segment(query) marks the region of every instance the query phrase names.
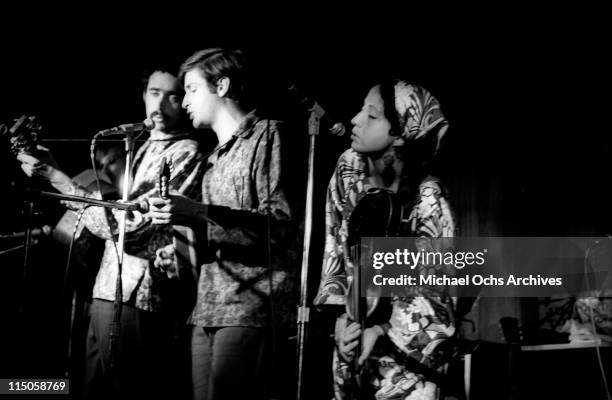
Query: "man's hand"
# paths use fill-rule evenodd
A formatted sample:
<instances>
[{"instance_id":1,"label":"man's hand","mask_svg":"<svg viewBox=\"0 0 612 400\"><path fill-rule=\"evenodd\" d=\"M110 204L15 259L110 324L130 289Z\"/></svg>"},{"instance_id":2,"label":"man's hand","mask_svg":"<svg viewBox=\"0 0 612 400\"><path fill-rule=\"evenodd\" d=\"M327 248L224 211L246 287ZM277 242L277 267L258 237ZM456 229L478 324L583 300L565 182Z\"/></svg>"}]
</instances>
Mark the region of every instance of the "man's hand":
<instances>
[{"instance_id":1,"label":"man's hand","mask_svg":"<svg viewBox=\"0 0 612 400\"><path fill-rule=\"evenodd\" d=\"M175 249L173 244L168 245L156 250L156 258L154 262L154 266L164 271L171 267L174 261Z\"/></svg>"},{"instance_id":2,"label":"man's hand","mask_svg":"<svg viewBox=\"0 0 612 400\"><path fill-rule=\"evenodd\" d=\"M158 197L148 198L149 208L149 213L152 219L153 224L165 225L166 224L192 226L196 225L199 219L200 211L206 206L184 196L171 194L169 199L163 199Z\"/></svg>"},{"instance_id":3,"label":"man's hand","mask_svg":"<svg viewBox=\"0 0 612 400\"><path fill-rule=\"evenodd\" d=\"M41 163L46 164L56 169L60 169L51 152L48 148L37 144L34 154L29 154L33 156ZM28 154L26 153L19 153L22 154Z\"/></svg>"},{"instance_id":4,"label":"man's hand","mask_svg":"<svg viewBox=\"0 0 612 400\"><path fill-rule=\"evenodd\" d=\"M26 153L19 153L16 159L22 163L21 167L28 177L38 177L48 181L60 191L66 186L71 186L71 179L63 172L59 168L49 149L39 145L38 144L36 153L34 155Z\"/></svg>"},{"instance_id":5,"label":"man's hand","mask_svg":"<svg viewBox=\"0 0 612 400\"><path fill-rule=\"evenodd\" d=\"M161 248L156 250L156 258L154 262L154 267L165 273L170 278L177 277L177 268L175 256L175 248L173 244L170 244Z\"/></svg>"}]
</instances>

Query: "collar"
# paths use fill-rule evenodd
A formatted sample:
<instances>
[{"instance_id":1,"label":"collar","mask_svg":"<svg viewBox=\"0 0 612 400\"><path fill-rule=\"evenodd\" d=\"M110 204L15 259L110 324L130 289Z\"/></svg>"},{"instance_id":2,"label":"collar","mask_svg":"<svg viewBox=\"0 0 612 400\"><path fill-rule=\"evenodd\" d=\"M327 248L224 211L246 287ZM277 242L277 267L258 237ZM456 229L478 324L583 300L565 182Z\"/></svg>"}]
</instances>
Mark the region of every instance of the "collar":
<instances>
[{"instance_id":1,"label":"collar","mask_svg":"<svg viewBox=\"0 0 612 400\"><path fill-rule=\"evenodd\" d=\"M168 142L188 136L189 132L184 129L180 128L167 133L159 131L151 131L149 136L149 140L154 142L157 141Z\"/></svg>"},{"instance_id":2,"label":"collar","mask_svg":"<svg viewBox=\"0 0 612 400\"><path fill-rule=\"evenodd\" d=\"M254 109L247 114L241 123L236 131L232 136L239 138L248 138L253 132L253 128L258 121L259 121L259 117L257 115L257 111L258 110Z\"/></svg>"}]
</instances>

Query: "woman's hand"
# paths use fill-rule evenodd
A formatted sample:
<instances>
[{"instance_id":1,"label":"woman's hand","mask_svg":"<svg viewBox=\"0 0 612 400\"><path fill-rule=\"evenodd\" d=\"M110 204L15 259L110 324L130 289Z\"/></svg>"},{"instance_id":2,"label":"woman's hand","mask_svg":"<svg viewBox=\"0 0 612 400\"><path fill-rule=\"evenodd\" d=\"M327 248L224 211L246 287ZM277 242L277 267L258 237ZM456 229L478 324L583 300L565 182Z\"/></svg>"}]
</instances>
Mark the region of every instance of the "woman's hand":
<instances>
[{"instance_id":1,"label":"woman's hand","mask_svg":"<svg viewBox=\"0 0 612 400\"><path fill-rule=\"evenodd\" d=\"M355 356L355 349L359 343L359 338L362 332L359 324L352 322L347 327L347 318L344 316L338 319L336 323L335 337L339 355L345 362L351 362ZM379 337L383 336L385 333L381 326L376 325L367 329L363 330L361 352L357 364L362 365L371 353Z\"/></svg>"},{"instance_id":2,"label":"woman's hand","mask_svg":"<svg viewBox=\"0 0 612 400\"><path fill-rule=\"evenodd\" d=\"M378 324L373 326L365 329L363 334L362 343L362 352L358 360L358 364L362 365L369 356L375 345L378 338L384 335L384 331Z\"/></svg>"},{"instance_id":3,"label":"woman's hand","mask_svg":"<svg viewBox=\"0 0 612 400\"><path fill-rule=\"evenodd\" d=\"M347 326L348 321L345 314L345 316L338 318L336 322L335 339L340 357L346 362L351 363L355 356L355 348L360 344L358 340L361 334L360 325L354 322L351 323Z\"/></svg>"}]
</instances>

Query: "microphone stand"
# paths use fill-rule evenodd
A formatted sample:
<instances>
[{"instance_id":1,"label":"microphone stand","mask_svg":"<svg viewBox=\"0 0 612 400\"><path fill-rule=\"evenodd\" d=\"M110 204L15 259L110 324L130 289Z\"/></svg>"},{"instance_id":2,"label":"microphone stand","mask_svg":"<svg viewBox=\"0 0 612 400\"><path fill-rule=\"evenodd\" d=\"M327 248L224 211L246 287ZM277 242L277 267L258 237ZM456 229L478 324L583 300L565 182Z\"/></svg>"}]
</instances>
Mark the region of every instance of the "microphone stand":
<instances>
[{"instance_id":1,"label":"microphone stand","mask_svg":"<svg viewBox=\"0 0 612 400\"><path fill-rule=\"evenodd\" d=\"M303 383L305 350L308 337L308 325L310 314L310 309L308 306L308 273L310 248L312 232L313 207L314 161L316 138L320 130L320 125L321 117L326 113L316 102L310 110L310 116L308 121L309 137L308 171L305 212L305 222L301 274L300 303L297 310L297 325L298 329L297 338L297 400L301 400Z\"/></svg>"},{"instance_id":2,"label":"microphone stand","mask_svg":"<svg viewBox=\"0 0 612 400\"><path fill-rule=\"evenodd\" d=\"M34 206L34 202L31 197L40 197L73 202L77 202L107 208L115 208L123 211L120 222L123 232L119 232L122 242L125 236L125 211L138 211L142 209L138 203L120 203L113 201L106 201L85 197L44 191L32 190L25 191L26 200L25 219L26 219L25 244L0 253L1 254L24 247L24 263L22 280L24 287L30 260L30 248L33 242L31 222ZM124 192L123 199L127 201L127 192L125 188L129 183L129 178L124 178ZM126 143L126 146L130 145L133 151L134 141L130 139L130 143ZM113 339L111 336L111 357L113 354ZM21 311L24 312L24 302L22 300ZM111 328L111 334L116 333L113 329L114 325ZM128 161L131 161L131 155L128 154ZM123 252L123 241L120 246ZM121 308L118 307L119 316ZM121 276L119 273L118 279L119 281ZM72 315L75 310L71 310ZM123 261L121 257L119 262ZM119 263L119 270L121 270L120 265ZM25 293L24 289L21 293ZM118 323L116 327L118 330Z\"/></svg>"},{"instance_id":3,"label":"microphone stand","mask_svg":"<svg viewBox=\"0 0 612 400\"><path fill-rule=\"evenodd\" d=\"M106 201L85 197L42 191L36 192L31 192L38 196L43 197L50 198L67 201L76 202L98 206L108 208L113 208L126 211L137 211L141 210L140 206L135 203L121 203L114 201Z\"/></svg>"},{"instance_id":4,"label":"microphone stand","mask_svg":"<svg viewBox=\"0 0 612 400\"><path fill-rule=\"evenodd\" d=\"M121 317L123 293L122 290L122 265L123 261L125 244L126 216L126 209L120 213L118 223L119 233L117 245L117 253L118 258L116 287L114 305L114 316L109 335L110 366L111 374L115 371L116 342L119 336L119 332L121 328ZM131 176L132 162L134 153L135 139L132 132L126 132L124 140L125 144L126 158L123 185L122 198L124 202L128 201L129 190L131 185Z\"/></svg>"},{"instance_id":5,"label":"microphone stand","mask_svg":"<svg viewBox=\"0 0 612 400\"><path fill-rule=\"evenodd\" d=\"M10 252L19 250L25 247L26 246L22 244L8 249L4 249L0 251L0 255L2 255L10 253Z\"/></svg>"},{"instance_id":6,"label":"microphone stand","mask_svg":"<svg viewBox=\"0 0 612 400\"><path fill-rule=\"evenodd\" d=\"M25 238L23 247L24 249L24 258L23 263L22 282L23 288L21 292L26 297L26 285L27 273L29 269L30 260L31 256L32 236L32 226L31 226L34 209L34 202L29 198L25 203L24 218L25 216ZM21 313L25 312L26 304L25 297L21 302Z\"/></svg>"},{"instance_id":7,"label":"microphone stand","mask_svg":"<svg viewBox=\"0 0 612 400\"><path fill-rule=\"evenodd\" d=\"M126 211L136 211L141 210L140 205L136 203L127 203L131 181L131 170L135 144L135 139L132 132L124 132L125 136L126 164L124 175L122 199L125 203L119 203L112 201L106 201L72 195L41 191L32 191L33 194L38 196L68 201L77 202L108 208L114 208L120 210L118 225L117 255L118 259L118 270L115 295L114 308L114 315L109 335L110 365L111 372L115 366L115 360L116 340L119 336L121 316L122 292L122 265L125 245L126 215ZM26 265L28 260L28 244L31 239L31 229L28 223L28 229L26 232ZM92 142L92 149L95 145L95 136ZM34 205L30 200L29 204Z\"/></svg>"}]
</instances>

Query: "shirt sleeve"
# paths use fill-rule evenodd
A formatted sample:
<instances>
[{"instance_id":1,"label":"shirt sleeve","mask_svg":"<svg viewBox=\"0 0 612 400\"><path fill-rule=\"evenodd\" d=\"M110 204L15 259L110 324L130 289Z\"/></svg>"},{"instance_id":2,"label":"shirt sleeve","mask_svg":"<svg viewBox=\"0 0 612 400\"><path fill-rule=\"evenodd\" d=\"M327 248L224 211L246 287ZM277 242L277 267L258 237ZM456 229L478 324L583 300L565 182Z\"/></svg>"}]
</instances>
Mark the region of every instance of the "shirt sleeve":
<instances>
[{"instance_id":1,"label":"shirt sleeve","mask_svg":"<svg viewBox=\"0 0 612 400\"><path fill-rule=\"evenodd\" d=\"M257 198L256 208L249 210L240 210L219 206L209 206L206 218L208 219L207 232L209 241L221 247L228 246L238 246L242 248L251 248L258 247L264 250L268 239L268 222L270 226L270 237L272 246L286 243L290 236L288 232L291 227L291 214L290 207L283 190L281 182L281 141L277 123L270 122L269 129L264 129L262 134L258 138L254 150L254 160L250 178L253 182Z\"/></svg>"},{"instance_id":2,"label":"shirt sleeve","mask_svg":"<svg viewBox=\"0 0 612 400\"><path fill-rule=\"evenodd\" d=\"M197 196L200 187L203 164L201 156L196 145L182 145L176 142L175 149L171 149L169 155L173 164L173 171L169 184L171 191L191 197ZM83 214L82 221L91 233L102 239L110 239L118 233L118 222L119 211L115 209L111 210L101 207L87 207ZM126 233L132 233L137 231L140 235L143 229L152 228L149 217L137 211L128 211L126 215ZM72 190L74 195L90 198L101 199L102 197L98 191L93 192L75 183ZM156 190L151 190L136 197L131 201L143 201L156 194ZM75 210L84 208L83 203L67 202L68 208Z\"/></svg>"},{"instance_id":3,"label":"shirt sleeve","mask_svg":"<svg viewBox=\"0 0 612 400\"><path fill-rule=\"evenodd\" d=\"M106 208L95 206L90 206L84 203L69 201L65 201L66 208L76 211L83 211L81 221L90 232L96 236L103 239L111 239L111 230L109 227L109 220L113 226L113 231L116 231L117 227L111 211ZM98 191L91 191L75 182L74 182L69 194L92 199L102 200L102 194Z\"/></svg>"},{"instance_id":4,"label":"shirt sleeve","mask_svg":"<svg viewBox=\"0 0 612 400\"><path fill-rule=\"evenodd\" d=\"M343 154L339 159L328 186L326 195L325 214L325 242L320 287L314 302L315 305L331 304L343 304L343 297L347 292L347 277L344 265L341 235L343 216L343 212L345 205L345 195L349 180L346 172L349 164Z\"/></svg>"}]
</instances>

